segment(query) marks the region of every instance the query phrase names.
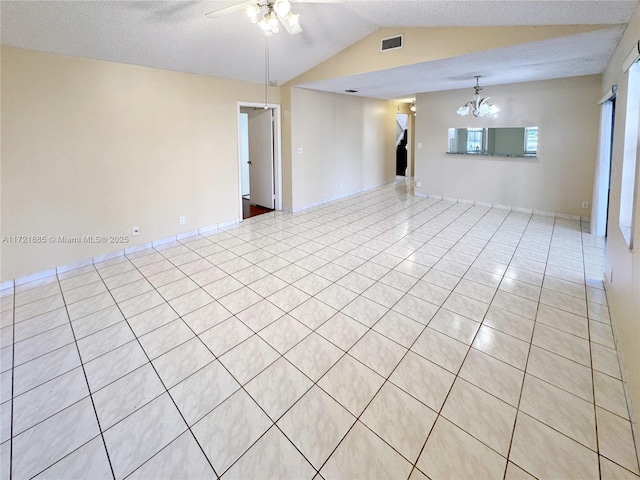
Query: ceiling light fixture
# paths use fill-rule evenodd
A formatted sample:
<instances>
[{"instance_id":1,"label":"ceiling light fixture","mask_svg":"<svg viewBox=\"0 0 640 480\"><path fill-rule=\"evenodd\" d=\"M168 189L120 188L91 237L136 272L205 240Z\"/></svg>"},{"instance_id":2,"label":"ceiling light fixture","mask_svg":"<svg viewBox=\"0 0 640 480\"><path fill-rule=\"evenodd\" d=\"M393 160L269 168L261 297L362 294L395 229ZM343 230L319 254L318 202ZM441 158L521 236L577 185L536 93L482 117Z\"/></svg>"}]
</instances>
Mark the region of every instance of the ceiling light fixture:
<instances>
[{"instance_id":1,"label":"ceiling light fixture","mask_svg":"<svg viewBox=\"0 0 640 480\"><path fill-rule=\"evenodd\" d=\"M479 86L479 78L482 76L475 76L476 80L476 85L474 88L475 92L472 99L458 109L456 113L462 116L466 116L471 112L475 117L479 117L497 113L501 110L494 105L488 103L487 101L490 97L480 98L480 92L483 88Z\"/></svg>"},{"instance_id":2,"label":"ceiling light fixture","mask_svg":"<svg viewBox=\"0 0 640 480\"><path fill-rule=\"evenodd\" d=\"M261 29L267 33L278 33L280 29L279 24L281 23L288 32L293 35L302 32L299 22L299 14L295 14L291 12L291 5L289 0L278 0L274 1L267 1L249 5L245 8L252 23L257 24Z\"/></svg>"},{"instance_id":3,"label":"ceiling light fixture","mask_svg":"<svg viewBox=\"0 0 640 480\"><path fill-rule=\"evenodd\" d=\"M415 116L415 114L417 109L416 106L416 100L413 100L411 104L409 105L410 111L414 113Z\"/></svg>"}]
</instances>

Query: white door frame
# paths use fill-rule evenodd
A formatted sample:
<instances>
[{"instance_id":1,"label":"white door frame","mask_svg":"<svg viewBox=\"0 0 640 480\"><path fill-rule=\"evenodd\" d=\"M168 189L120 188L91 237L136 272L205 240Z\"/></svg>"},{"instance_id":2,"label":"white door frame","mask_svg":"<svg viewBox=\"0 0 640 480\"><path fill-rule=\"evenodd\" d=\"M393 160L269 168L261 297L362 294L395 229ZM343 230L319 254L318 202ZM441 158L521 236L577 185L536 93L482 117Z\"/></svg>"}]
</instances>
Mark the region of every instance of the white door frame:
<instances>
[{"instance_id":1,"label":"white door frame","mask_svg":"<svg viewBox=\"0 0 640 480\"><path fill-rule=\"evenodd\" d=\"M597 236L605 236L607 232L608 220L610 177L612 156L613 112L613 100L616 96L616 88L612 87L599 102L601 106L599 139L598 152L594 177L594 188L592 201L591 224L591 234Z\"/></svg>"},{"instance_id":2,"label":"white door frame","mask_svg":"<svg viewBox=\"0 0 640 480\"><path fill-rule=\"evenodd\" d=\"M274 163L275 197L275 210L282 211L282 166L281 143L281 108L279 104L266 104L267 108L273 110L275 120L273 128L274 140ZM265 103L247 102L237 102L237 111L238 149L237 153L238 161L238 217L241 222L243 218L242 192L241 161L241 157L240 153L241 149L240 136L240 114L241 108L247 107L252 108L265 108Z\"/></svg>"}]
</instances>

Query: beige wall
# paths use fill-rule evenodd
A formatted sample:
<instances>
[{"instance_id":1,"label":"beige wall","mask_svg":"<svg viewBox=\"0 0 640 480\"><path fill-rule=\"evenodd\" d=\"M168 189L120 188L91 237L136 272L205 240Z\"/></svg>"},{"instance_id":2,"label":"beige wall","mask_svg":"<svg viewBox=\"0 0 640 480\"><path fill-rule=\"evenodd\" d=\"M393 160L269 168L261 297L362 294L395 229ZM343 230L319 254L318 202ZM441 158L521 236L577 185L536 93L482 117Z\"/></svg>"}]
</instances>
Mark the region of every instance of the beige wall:
<instances>
[{"instance_id":1,"label":"beige wall","mask_svg":"<svg viewBox=\"0 0 640 480\"><path fill-rule=\"evenodd\" d=\"M607 272L610 267L613 271L612 281L607 281L606 285L612 318L617 331L619 344L625 364L629 389L636 416L640 415L640 195L636 196L635 213L635 239L636 247L633 252L629 251L618 226L623 150L624 131L627 95L627 75L622 72L622 62L633 46L640 38L640 6L632 18L604 73L600 91L602 95L614 84L618 84L610 190L609 219L607 243ZM640 176L640 169L636 168L636 183ZM638 155L640 158L640 144L638 144Z\"/></svg>"},{"instance_id":2,"label":"beige wall","mask_svg":"<svg viewBox=\"0 0 640 480\"><path fill-rule=\"evenodd\" d=\"M589 32L611 27L611 25L564 25L560 26L474 27L408 28L393 28L381 29L289 82L292 86L313 81L353 75L463 55L470 53L512 46L525 43ZM404 33L404 45L402 49L380 52L381 39Z\"/></svg>"},{"instance_id":3,"label":"beige wall","mask_svg":"<svg viewBox=\"0 0 640 480\"><path fill-rule=\"evenodd\" d=\"M282 153L281 151L283 186L283 209L286 211L292 211L293 207L292 194L292 161L291 138L291 89L288 87L280 87L281 101L281 121L282 123L281 136Z\"/></svg>"},{"instance_id":4,"label":"beige wall","mask_svg":"<svg viewBox=\"0 0 640 480\"><path fill-rule=\"evenodd\" d=\"M128 246L238 218L237 101L260 102L265 94L261 85L134 66L48 54L2 47L1 68L1 225L2 235L130 235L132 225L140 225L140 233ZM121 249L122 245L4 244L1 249L3 281ZM269 93L270 102L279 103L279 89ZM187 225L180 226L177 219L186 215Z\"/></svg>"},{"instance_id":5,"label":"beige wall","mask_svg":"<svg viewBox=\"0 0 640 480\"><path fill-rule=\"evenodd\" d=\"M290 128L292 195L292 210L297 210L390 181L395 177L395 145L394 141L396 104L392 102L308 90L294 87L290 91L290 107L291 117ZM298 154L299 147L304 151Z\"/></svg>"},{"instance_id":6,"label":"beige wall","mask_svg":"<svg viewBox=\"0 0 640 480\"><path fill-rule=\"evenodd\" d=\"M462 117L456 114L457 108L468 100L473 93L472 88L452 91L421 94L417 95L416 142L423 146L416 149L416 180L422 181L422 187L415 190L419 193L426 193L524 208L589 216L590 210L581 209L582 200L591 202L599 120L599 110L596 103L600 93L600 75L555 80L485 87L483 94L502 110L494 117ZM486 127L512 127L539 126L539 146L537 158L485 157L447 154L447 128Z\"/></svg>"}]
</instances>

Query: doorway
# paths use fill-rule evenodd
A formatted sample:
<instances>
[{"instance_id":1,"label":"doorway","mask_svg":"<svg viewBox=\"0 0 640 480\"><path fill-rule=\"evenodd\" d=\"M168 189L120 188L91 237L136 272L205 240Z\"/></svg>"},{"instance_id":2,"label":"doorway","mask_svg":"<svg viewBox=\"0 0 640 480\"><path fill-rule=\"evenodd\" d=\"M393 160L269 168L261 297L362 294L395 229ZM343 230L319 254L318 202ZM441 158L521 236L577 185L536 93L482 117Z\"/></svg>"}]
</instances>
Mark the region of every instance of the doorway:
<instances>
[{"instance_id":1,"label":"doorway","mask_svg":"<svg viewBox=\"0 0 640 480\"><path fill-rule=\"evenodd\" d=\"M594 190L591 219L591 233L597 236L607 236L608 224L608 215L610 192L611 162L612 158L613 139L615 123L616 97L616 88L614 87L604 96L600 102L601 106L601 120L600 129L598 163L597 161L594 183Z\"/></svg>"},{"instance_id":2,"label":"doorway","mask_svg":"<svg viewBox=\"0 0 640 480\"><path fill-rule=\"evenodd\" d=\"M396 115L396 176L407 176L408 158L408 123L409 115L402 113Z\"/></svg>"},{"instance_id":3,"label":"doorway","mask_svg":"<svg viewBox=\"0 0 640 480\"><path fill-rule=\"evenodd\" d=\"M282 210L280 135L280 105L268 105L240 102L238 106L238 151L239 173L239 218L244 219L276 210Z\"/></svg>"}]
</instances>

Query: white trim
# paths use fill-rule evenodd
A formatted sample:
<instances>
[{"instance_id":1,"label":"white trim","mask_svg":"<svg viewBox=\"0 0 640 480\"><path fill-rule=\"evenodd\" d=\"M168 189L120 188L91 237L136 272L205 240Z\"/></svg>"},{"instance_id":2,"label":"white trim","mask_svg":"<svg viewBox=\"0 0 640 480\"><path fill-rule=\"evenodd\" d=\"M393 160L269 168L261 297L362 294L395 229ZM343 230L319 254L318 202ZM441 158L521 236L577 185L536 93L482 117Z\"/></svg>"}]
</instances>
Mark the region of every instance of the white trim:
<instances>
[{"instance_id":1,"label":"white trim","mask_svg":"<svg viewBox=\"0 0 640 480\"><path fill-rule=\"evenodd\" d=\"M56 269L58 275L64 273L80 268L88 266L93 265L93 258L89 258L74 263L58 267Z\"/></svg>"},{"instance_id":2,"label":"white trim","mask_svg":"<svg viewBox=\"0 0 640 480\"><path fill-rule=\"evenodd\" d=\"M640 40L638 40L637 44L633 46L629 53L623 61L622 66L622 70L625 74L634 63L640 59Z\"/></svg>"},{"instance_id":3,"label":"white trim","mask_svg":"<svg viewBox=\"0 0 640 480\"><path fill-rule=\"evenodd\" d=\"M95 256L92 259L94 264L106 261L111 259L120 257L125 255L125 253L124 249L115 251L106 254Z\"/></svg>"},{"instance_id":4,"label":"white trim","mask_svg":"<svg viewBox=\"0 0 640 480\"><path fill-rule=\"evenodd\" d=\"M578 215L565 213L539 210L523 207L516 207L508 205L463 199L421 192L414 191L414 196L419 197L425 197L445 202L453 202L468 205L468 204L504 210L533 215L538 215L558 218L572 220L577 220L589 223L589 217L582 217Z\"/></svg>"},{"instance_id":5,"label":"white trim","mask_svg":"<svg viewBox=\"0 0 640 480\"><path fill-rule=\"evenodd\" d=\"M197 229L195 230L193 230L181 233L176 236L178 241L191 237L196 236L199 234L199 230Z\"/></svg>"},{"instance_id":6,"label":"white trim","mask_svg":"<svg viewBox=\"0 0 640 480\"><path fill-rule=\"evenodd\" d=\"M395 178L385 182L346 193L336 196L324 199L314 203L305 205L301 207L294 208L285 210L289 213L295 213L325 204L330 202L361 193L377 188L393 183L395 183Z\"/></svg>"},{"instance_id":7,"label":"white trim","mask_svg":"<svg viewBox=\"0 0 640 480\"><path fill-rule=\"evenodd\" d=\"M236 218L237 219L234 219L219 223L217 226L218 229L228 228L229 227L242 222L242 221L241 217L240 219Z\"/></svg>"},{"instance_id":8,"label":"white trim","mask_svg":"<svg viewBox=\"0 0 640 480\"><path fill-rule=\"evenodd\" d=\"M600 105L604 103L613 99L616 95L617 89L617 85L614 84L603 96L598 102Z\"/></svg>"},{"instance_id":9,"label":"white trim","mask_svg":"<svg viewBox=\"0 0 640 480\"><path fill-rule=\"evenodd\" d=\"M31 274L26 276L20 277L14 280L14 284L16 287L24 284L43 279L49 277L57 275L56 268L51 268L53 269L49 269Z\"/></svg>"},{"instance_id":10,"label":"white trim","mask_svg":"<svg viewBox=\"0 0 640 480\"><path fill-rule=\"evenodd\" d=\"M215 231L218 230L218 225L216 224L208 226L198 229L198 233L202 235L210 233Z\"/></svg>"},{"instance_id":11,"label":"white trim","mask_svg":"<svg viewBox=\"0 0 640 480\"><path fill-rule=\"evenodd\" d=\"M148 242L143 244L135 245L126 249L125 250L125 255L133 254L134 253L148 249L153 247L152 242Z\"/></svg>"},{"instance_id":12,"label":"white trim","mask_svg":"<svg viewBox=\"0 0 640 480\"><path fill-rule=\"evenodd\" d=\"M605 236L607 228L608 216L610 177L611 166L612 129L612 124L613 104L611 100L615 95L615 89L612 87L605 95L601 101L600 114L600 123L598 145L598 153L595 168L591 210L591 227L590 234L597 236Z\"/></svg>"},{"instance_id":13,"label":"white trim","mask_svg":"<svg viewBox=\"0 0 640 480\"><path fill-rule=\"evenodd\" d=\"M534 209L533 212L534 215L546 216L551 217L556 217L556 212L550 211L546 211Z\"/></svg>"},{"instance_id":14,"label":"white trim","mask_svg":"<svg viewBox=\"0 0 640 480\"><path fill-rule=\"evenodd\" d=\"M11 288L68 272L80 268L103 262L107 260L124 256L148 249L157 247L199 234L205 234L210 235L221 230L239 224L242 220L236 218L198 229L171 236L166 237L153 241L132 246L127 248L106 253L102 255L86 258L73 263L56 267L14 279L4 281L0 283L0 290Z\"/></svg>"},{"instance_id":15,"label":"white trim","mask_svg":"<svg viewBox=\"0 0 640 480\"><path fill-rule=\"evenodd\" d=\"M533 214L533 209L529 208L519 207L513 207L512 210L513 211L521 213L532 214Z\"/></svg>"},{"instance_id":16,"label":"white trim","mask_svg":"<svg viewBox=\"0 0 640 480\"><path fill-rule=\"evenodd\" d=\"M579 215L556 212L556 218L566 219L579 221L581 217Z\"/></svg>"},{"instance_id":17,"label":"white trim","mask_svg":"<svg viewBox=\"0 0 640 480\"><path fill-rule=\"evenodd\" d=\"M492 208L500 209L505 210L512 210L512 207L508 205L493 203L492 206Z\"/></svg>"},{"instance_id":18,"label":"white trim","mask_svg":"<svg viewBox=\"0 0 640 480\"><path fill-rule=\"evenodd\" d=\"M273 110L275 119L273 131L274 137L274 175L275 199L274 206L276 211L282 211L283 194L282 191L282 150L281 139L282 135L281 114L281 106L277 104L266 103L266 107ZM238 191L239 195L238 204L238 212L239 222L242 222L243 213L242 200L242 183L240 131L240 118L241 108L245 107L254 108L265 108L265 103L245 102L238 101L237 104L237 147L238 169Z\"/></svg>"},{"instance_id":19,"label":"white trim","mask_svg":"<svg viewBox=\"0 0 640 480\"><path fill-rule=\"evenodd\" d=\"M177 241L177 237L178 236L174 235L173 236L165 237L158 240L156 240L152 241L152 246L155 247L164 245L173 242Z\"/></svg>"},{"instance_id":20,"label":"white trim","mask_svg":"<svg viewBox=\"0 0 640 480\"><path fill-rule=\"evenodd\" d=\"M242 219L236 218L180 234L166 237L153 241L133 246L123 250L119 250L99 256L81 260L72 264L46 270L0 283L0 290L16 287L28 283L86 266L140 251L168 244L187 237L199 234L207 236L227 230L239 227ZM511 210L516 212L575 220L580 220L588 222L588 218L576 215L559 213L511 206L451 197L414 191L414 196L419 197L468 205L472 205ZM321 201L293 210L286 210L287 213L295 213L337 200L381 187L395 182L396 179L363 188L353 192Z\"/></svg>"}]
</instances>

